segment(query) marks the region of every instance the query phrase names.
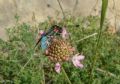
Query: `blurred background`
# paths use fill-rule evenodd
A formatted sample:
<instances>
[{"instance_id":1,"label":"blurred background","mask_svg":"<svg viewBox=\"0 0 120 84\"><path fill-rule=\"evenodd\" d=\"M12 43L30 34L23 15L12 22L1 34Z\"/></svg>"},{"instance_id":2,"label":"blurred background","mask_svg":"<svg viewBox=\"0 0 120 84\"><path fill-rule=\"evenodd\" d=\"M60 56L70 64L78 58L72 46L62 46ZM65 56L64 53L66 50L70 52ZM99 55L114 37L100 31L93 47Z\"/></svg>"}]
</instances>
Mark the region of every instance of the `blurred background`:
<instances>
[{"instance_id":1,"label":"blurred background","mask_svg":"<svg viewBox=\"0 0 120 84\"><path fill-rule=\"evenodd\" d=\"M19 16L19 22L26 22L32 24L41 22L45 21L48 17L53 17L54 19L63 18L63 14L60 6L58 0L0 0L0 38L4 39L2 40L6 40L8 39L6 34L5 29L6 28L10 27L14 25L16 21L15 20L15 16ZM79 16L83 16L85 17L91 15L96 16L100 16L101 10L101 0L59 0L63 10L66 16L67 15L71 15L76 17ZM120 28L120 0L109 0L107 14L107 19L109 23L108 27L119 30Z\"/></svg>"}]
</instances>

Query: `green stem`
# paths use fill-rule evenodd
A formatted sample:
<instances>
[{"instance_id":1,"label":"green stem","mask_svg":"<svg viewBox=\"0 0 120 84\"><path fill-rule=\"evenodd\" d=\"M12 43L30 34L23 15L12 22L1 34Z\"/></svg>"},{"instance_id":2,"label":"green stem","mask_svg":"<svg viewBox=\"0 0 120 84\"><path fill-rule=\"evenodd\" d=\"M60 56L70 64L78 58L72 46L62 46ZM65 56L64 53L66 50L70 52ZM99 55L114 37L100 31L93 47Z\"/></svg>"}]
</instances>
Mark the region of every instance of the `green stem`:
<instances>
[{"instance_id":1,"label":"green stem","mask_svg":"<svg viewBox=\"0 0 120 84\"><path fill-rule=\"evenodd\" d=\"M67 75L63 67L62 66L62 71L69 84L72 84Z\"/></svg>"},{"instance_id":2,"label":"green stem","mask_svg":"<svg viewBox=\"0 0 120 84\"><path fill-rule=\"evenodd\" d=\"M105 18L108 4L108 0L102 0L102 6L101 10L102 8L101 12L101 16L100 27L98 35L98 38L94 49L96 50L93 50L97 52L94 52L95 55L93 59L91 60L93 60L91 68L90 76L92 76L90 78L91 84L93 80L93 72L95 69L96 62L98 61L99 52L99 48L101 48L102 44L100 44L101 39L102 35L102 31Z\"/></svg>"},{"instance_id":3,"label":"green stem","mask_svg":"<svg viewBox=\"0 0 120 84\"><path fill-rule=\"evenodd\" d=\"M43 80L40 81L42 82L40 83L45 84L45 73L43 68L42 69L42 74ZM43 67L43 64L42 66Z\"/></svg>"},{"instance_id":4,"label":"green stem","mask_svg":"<svg viewBox=\"0 0 120 84\"><path fill-rule=\"evenodd\" d=\"M19 76L20 74L30 62L34 57L33 55L35 51L34 49L32 54L31 52L31 55L29 59L28 60L20 70L18 74Z\"/></svg>"}]
</instances>

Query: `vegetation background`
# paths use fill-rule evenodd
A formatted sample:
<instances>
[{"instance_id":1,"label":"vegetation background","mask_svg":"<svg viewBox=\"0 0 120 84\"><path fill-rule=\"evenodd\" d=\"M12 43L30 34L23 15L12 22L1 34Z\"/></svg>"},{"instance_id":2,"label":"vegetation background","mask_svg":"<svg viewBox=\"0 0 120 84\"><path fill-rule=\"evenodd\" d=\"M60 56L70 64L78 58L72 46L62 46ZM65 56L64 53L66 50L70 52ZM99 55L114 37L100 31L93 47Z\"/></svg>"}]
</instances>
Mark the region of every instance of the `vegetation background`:
<instances>
[{"instance_id":1,"label":"vegetation background","mask_svg":"<svg viewBox=\"0 0 120 84\"><path fill-rule=\"evenodd\" d=\"M89 16L85 17L81 16L76 17L69 15L64 15L66 14L62 8L61 8L62 13L64 17L64 19L60 19L60 21L53 20L55 21L53 22L61 26L66 25L71 37L71 41L78 51L79 52L84 54L85 56L85 60L83 61L84 67L83 69L76 68L69 63L64 63L63 65L65 72L60 72L62 73L58 74L54 71L54 66L42 53L40 49L40 48L35 49L33 48L35 44L36 40L36 34L39 29L43 29L48 28L51 26L51 19L49 19L37 25L36 24L32 25L29 23L23 23L19 22L20 18L20 17L17 13L15 16L15 25L7 29L7 33L9 40L6 42L1 39L0 42L0 83L11 84L120 84L120 36L119 31L115 31L110 29L107 27L109 23L105 18L108 4L108 0L102 0L101 12L100 16ZM35 17L33 13L33 20L35 20ZM58 0L58 4L59 2L61 0ZM61 4L58 5L62 7Z\"/></svg>"}]
</instances>

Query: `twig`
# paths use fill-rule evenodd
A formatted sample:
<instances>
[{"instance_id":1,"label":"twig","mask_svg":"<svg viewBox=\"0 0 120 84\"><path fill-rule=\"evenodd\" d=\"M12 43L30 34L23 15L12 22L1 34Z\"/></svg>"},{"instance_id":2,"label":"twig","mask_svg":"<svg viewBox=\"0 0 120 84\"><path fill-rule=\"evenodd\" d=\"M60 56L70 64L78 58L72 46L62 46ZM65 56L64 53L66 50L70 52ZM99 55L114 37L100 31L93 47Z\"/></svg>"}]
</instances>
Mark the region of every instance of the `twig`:
<instances>
[{"instance_id":1,"label":"twig","mask_svg":"<svg viewBox=\"0 0 120 84\"><path fill-rule=\"evenodd\" d=\"M74 14L75 11L78 4L78 0L76 0L75 3L74 7L73 5L73 9L72 13Z\"/></svg>"},{"instance_id":2,"label":"twig","mask_svg":"<svg viewBox=\"0 0 120 84\"><path fill-rule=\"evenodd\" d=\"M75 42L77 42L77 43L81 41L89 38L94 36L98 34L99 33L95 33L93 34L92 34L81 39Z\"/></svg>"},{"instance_id":3,"label":"twig","mask_svg":"<svg viewBox=\"0 0 120 84\"><path fill-rule=\"evenodd\" d=\"M18 76L24 69L33 58L34 57L31 53L31 57L29 59L22 68L21 67L19 74L18 72ZM34 52L33 51L33 53L34 53Z\"/></svg>"},{"instance_id":4,"label":"twig","mask_svg":"<svg viewBox=\"0 0 120 84\"><path fill-rule=\"evenodd\" d=\"M98 3L98 0L96 0L96 2L94 6L92 8L89 14L90 16L93 10L94 10Z\"/></svg>"},{"instance_id":5,"label":"twig","mask_svg":"<svg viewBox=\"0 0 120 84\"><path fill-rule=\"evenodd\" d=\"M58 3L62 12L64 18L65 20L65 14L63 10L62 5L61 5L59 0L57 0Z\"/></svg>"},{"instance_id":6,"label":"twig","mask_svg":"<svg viewBox=\"0 0 120 84\"><path fill-rule=\"evenodd\" d=\"M10 62L8 61L13 62L18 62L18 60L8 60L0 59L0 61L5 61Z\"/></svg>"},{"instance_id":7,"label":"twig","mask_svg":"<svg viewBox=\"0 0 120 84\"><path fill-rule=\"evenodd\" d=\"M114 23L115 27L115 31L116 29L116 28L117 22L116 24L117 20L117 11L116 13L117 9L116 11L116 5L114 0L113 1L113 5L115 12L114 16L115 20L115 25Z\"/></svg>"},{"instance_id":8,"label":"twig","mask_svg":"<svg viewBox=\"0 0 120 84\"><path fill-rule=\"evenodd\" d=\"M110 72L103 70L99 68L95 69L100 72L104 73L116 78L117 76L114 74Z\"/></svg>"}]
</instances>

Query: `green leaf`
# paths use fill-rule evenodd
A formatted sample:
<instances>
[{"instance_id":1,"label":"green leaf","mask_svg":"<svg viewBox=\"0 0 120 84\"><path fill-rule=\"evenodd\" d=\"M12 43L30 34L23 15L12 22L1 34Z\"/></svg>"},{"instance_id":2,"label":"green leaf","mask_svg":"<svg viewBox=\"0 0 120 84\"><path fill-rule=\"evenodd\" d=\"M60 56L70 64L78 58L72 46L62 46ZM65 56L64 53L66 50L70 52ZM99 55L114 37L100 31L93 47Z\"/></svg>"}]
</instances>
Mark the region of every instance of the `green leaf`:
<instances>
[{"instance_id":1,"label":"green leaf","mask_svg":"<svg viewBox=\"0 0 120 84\"><path fill-rule=\"evenodd\" d=\"M100 46L99 45L99 42L102 34L102 30L105 19L107 8L108 4L108 0L102 0L102 2L101 15L100 26L100 30L99 30L97 43L96 47Z\"/></svg>"},{"instance_id":2,"label":"green leaf","mask_svg":"<svg viewBox=\"0 0 120 84\"><path fill-rule=\"evenodd\" d=\"M108 4L108 0L102 0L102 6L101 10L102 8L101 13L101 18L100 25L100 29L102 29L105 18L107 9Z\"/></svg>"}]
</instances>

